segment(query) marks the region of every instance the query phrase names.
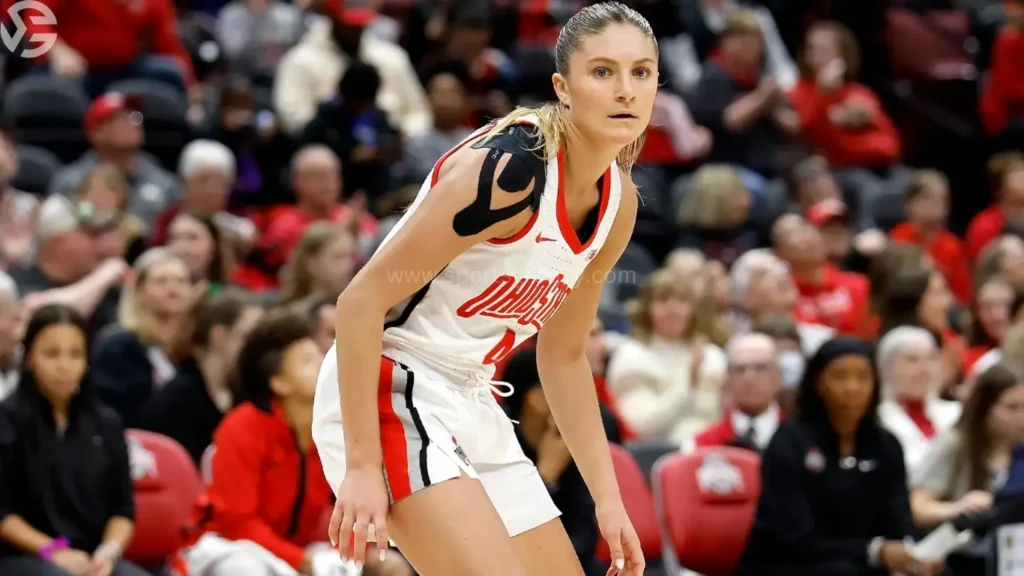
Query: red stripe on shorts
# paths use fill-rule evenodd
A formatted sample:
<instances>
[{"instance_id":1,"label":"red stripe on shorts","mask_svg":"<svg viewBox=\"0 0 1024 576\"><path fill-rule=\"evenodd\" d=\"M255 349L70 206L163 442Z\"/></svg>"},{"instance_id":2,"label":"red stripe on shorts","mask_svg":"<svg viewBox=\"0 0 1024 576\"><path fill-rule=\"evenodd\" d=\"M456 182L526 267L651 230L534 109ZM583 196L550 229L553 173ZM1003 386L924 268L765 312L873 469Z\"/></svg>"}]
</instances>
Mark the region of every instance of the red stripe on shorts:
<instances>
[{"instance_id":1,"label":"red stripe on shorts","mask_svg":"<svg viewBox=\"0 0 1024 576\"><path fill-rule=\"evenodd\" d=\"M392 501L396 502L412 493L409 473L408 450L404 426L395 412L392 401L393 376L395 365L390 359L382 357L380 366L378 396L379 421L384 468L391 492Z\"/></svg>"}]
</instances>

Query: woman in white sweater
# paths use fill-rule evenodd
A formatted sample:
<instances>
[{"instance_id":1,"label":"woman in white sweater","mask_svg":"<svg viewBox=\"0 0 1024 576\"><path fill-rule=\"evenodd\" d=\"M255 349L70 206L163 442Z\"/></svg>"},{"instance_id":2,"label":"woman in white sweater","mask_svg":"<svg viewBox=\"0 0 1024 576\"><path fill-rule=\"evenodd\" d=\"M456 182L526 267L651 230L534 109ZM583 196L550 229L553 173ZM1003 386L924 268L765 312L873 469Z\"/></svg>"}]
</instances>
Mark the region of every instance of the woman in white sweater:
<instances>
[{"instance_id":1,"label":"woman in white sweater","mask_svg":"<svg viewBox=\"0 0 1024 576\"><path fill-rule=\"evenodd\" d=\"M714 307L705 303L694 290L693 279L681 276L670 270L661 269L648 278L631 311L633 331L632 337L617 347L608 366L607 379L618 400L619 409L623 417L634 430L645 438L663 440L680 445L720 418L722 411L722 383L726 368L726 356L720 348L708 342L708 335L714 328Z\"/></svg>"},{"instance_id":2,"label":"woman in white sweater","mask_svg":"<svg viewBox=\"0 0 1024 576\"><path fill-rule=\"evenodd\" d=\"M949 429L957 422L961 412L961 403L939 399L938 393L941 383L941 361L935 336L923 328L908 326L900 326L888 332L880 341L877 352L877 364L879 368L883 399L878 412L883 425L896 436L902 446L908 470L915 469L935 437Z\"/></svg>"}]
</instances>

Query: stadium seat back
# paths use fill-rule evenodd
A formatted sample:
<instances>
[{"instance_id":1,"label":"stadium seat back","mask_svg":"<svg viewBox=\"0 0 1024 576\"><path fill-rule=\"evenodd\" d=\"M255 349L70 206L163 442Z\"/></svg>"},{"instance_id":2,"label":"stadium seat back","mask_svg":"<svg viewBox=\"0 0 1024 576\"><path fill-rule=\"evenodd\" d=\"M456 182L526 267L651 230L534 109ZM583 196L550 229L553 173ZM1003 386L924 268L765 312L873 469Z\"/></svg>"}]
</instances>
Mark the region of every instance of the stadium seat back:
<instances>
[{"instance_id":1,"label":"stadium seat back","mask_svg":"<svg viewBox=\"0 0 1024 576\"><path fill-rule=\"evenodd\" d=\"M663 532L668 542L666 549L673 561L683 568L708 576L727 576L733 571L741 556L752 526L761 488L759 455L748 450L731 447L703 447L689 453L674 453L663 456L657 463L653 475L655 500Z\"/></svg>"},{"instance_id":2,"label":"stadium seat back","mask_svg":"<svg viewBox=\"0 0 1024 576\"><path fill-rule=\"evenodd\" d=\"M48 150L34 146L26 145L17 145L15 149L19 162L19 169L11 183L14 188L37 195L44 195L53 176L61 166L61 161L56 155Z\"/></svg>"},{"instance_id":3,"label":"stadium seat back","mask_svg":"<svg viewBox=\"0 0 1024 576\"><path fill-rule=\"evenodd\" d=\"M646 562L656 562L661 557L663 542L652 494L640 468L628 450L616 444L611 444L610 449L617 479L627 513L639 537ZM606 563L611 561L610 553L606 542L602 537L598 543L597 556L600 561Z\"/></svg>"},{"instance_id":4,"label":"stadium seat back","mask_svg":"<svg viewBox=\"0 0 1024 576\"><path fill-rule=\"evenodd\" d=\"M88 98L77 82L45 76L26 76L13 81L3 92L3 102L0 122L16 142L23 145L31 145L50 150L64 162L73 162L88 148L82 126L82 121L89 104Z\"/></svg>"},{"instance_id":5,"label":"stadium seat back","mask_svg":"<svg viewBox=\"0 0 1024 576\"><path fill-rule=\"evenodd\" d=\"M126 434L135 489L135 504L136 508L135 535L131 545L125 554L126 558L144 566L160 565L183 544L185 531L202 488L199 474L187 451L171 438L155 433L137 430L128 430Z\"/></svg>"},{"instance_id":6,"label":"stadium seat back","mask_svg":"<svg viewBox=\"0 0 1024 576\"><path fill-rule=\"evenodd\" d=\"M667 442L654 440L638 440L636 441L627 443L625 446L641 469L648 486L653 485L651 476L656 463L662 456L679 450L679 446Z\"/></svg>"}]
</instances>

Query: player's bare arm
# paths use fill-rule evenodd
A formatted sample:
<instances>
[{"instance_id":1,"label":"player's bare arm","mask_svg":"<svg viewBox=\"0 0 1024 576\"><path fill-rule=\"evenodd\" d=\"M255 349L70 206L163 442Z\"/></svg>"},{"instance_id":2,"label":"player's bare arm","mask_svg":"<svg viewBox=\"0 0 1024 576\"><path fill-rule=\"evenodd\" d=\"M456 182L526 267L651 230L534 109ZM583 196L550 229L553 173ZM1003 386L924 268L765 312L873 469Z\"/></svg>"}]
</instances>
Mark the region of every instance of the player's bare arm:
<instances>
[{"instance_id":1,"label":"player's bare arm","mask_svg":"<svg viewBox=\"0 0 1024 576\"><path fill-rule=\"evenodd\" d=\"M537 359L542 385L556 423L596 502L607 496L615 502L620 498L603 429L592 372L584 353L593 320L597 313L602 292L611 270L625 249L634 228L638 202L636 188L627 175L623 174L620 207L606 242L559 310L544 326L538 334Z\"/></svg>"},{"instance_id":2,"label":"player's bare arm","mask_svg":"<svg viewBox=\"0 0 1024 576\"><path fill-rule=\"evenodd\" d=\"M512 235L528 223L531 213L533 191L541 189L523 175L535 172L543 163L536 155L532 164L526 154L515 154L494 148L488 143L478 147L467 146L453 154L444 164L438 181L402 228L366 264L338 299L336 327L339 374L345 374L341 388L343 418L349 467L368 466L380 470L381 454L376 406L378 373L384 319L389 309L406 299L426 284L456 257L478 243Z\"/></svg>"}]
</instances>

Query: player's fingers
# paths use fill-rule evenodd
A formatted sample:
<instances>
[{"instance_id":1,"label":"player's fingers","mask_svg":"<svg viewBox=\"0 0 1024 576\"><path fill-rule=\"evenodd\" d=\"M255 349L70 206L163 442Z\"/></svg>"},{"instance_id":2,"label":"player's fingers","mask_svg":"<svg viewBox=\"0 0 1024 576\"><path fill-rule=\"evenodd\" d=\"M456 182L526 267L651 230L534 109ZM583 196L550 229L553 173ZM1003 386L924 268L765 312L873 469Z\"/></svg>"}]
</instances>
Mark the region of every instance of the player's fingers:
<instances>
[{"instance_id":1,"label":"player's fingers","mask_svg":"<svg viewBox=\"0 0 1024 576\"><path fill-rule=\"evenodd\" d=\"M378 513L374 518L373 522L378 550L379 560L383 562L386 557L386 551L389 545L389 537L387 523L386 513Z\"/></svg>"},{"instance_id":2,"label":"player's fingers","mask_svg":"<svg viewBox=\"0 0 1024 576\"><path fill-rule=\"evenodd\" d=\"M367 542L368 529L370 522L370 515L361 512L357 517L353 527L353 533L354 537L353 546L353 553L352 557L356 564L357 568L361 568L365 561Z\"/></svg>"},{"instance_id":3,"label":"player's fingers","mask_svg":"<svg viewBox=\"0 0 1024 576\"><path fill-rule=\"evenodd\" d=\"M337 548L338 546L338 540L337 535L340 528L342 513L339 506L336 505L333 510L328 527L328 536L332 547Z\"/></svg>"},{"instance_id":4,"label":"player's fingers","mask_svg":"<svg viewBox=\"0 0 1024 576\"><path fill-rule=\"evenodd\" d=\"M625 557L623 551L621 530L617 530L612 534L607 535L606 539L609 546L610 555L612 559L612 563L608 573L609 575L618 574L625 568Z\"/></svg>"},{"instance_id":5,"label":"player's fingers","mask_svg":"<svg viewBox=\"0 0 1024 576\"><path fill-rule=\"evenodd\" d=\"M337 538L338 546L342 559L346 560L352 557L352 551L350 547L351 543L353 527L355 520L355 515L354 508L350 506L346 506L339 529Z\"/></svg>"}]
</instances>

